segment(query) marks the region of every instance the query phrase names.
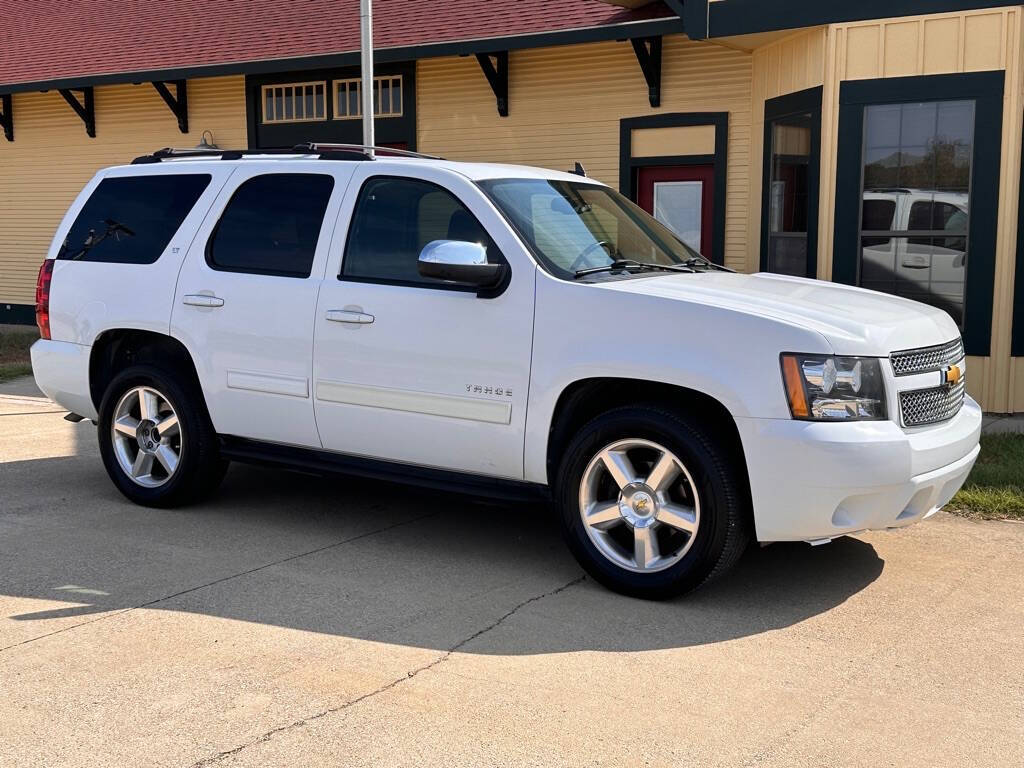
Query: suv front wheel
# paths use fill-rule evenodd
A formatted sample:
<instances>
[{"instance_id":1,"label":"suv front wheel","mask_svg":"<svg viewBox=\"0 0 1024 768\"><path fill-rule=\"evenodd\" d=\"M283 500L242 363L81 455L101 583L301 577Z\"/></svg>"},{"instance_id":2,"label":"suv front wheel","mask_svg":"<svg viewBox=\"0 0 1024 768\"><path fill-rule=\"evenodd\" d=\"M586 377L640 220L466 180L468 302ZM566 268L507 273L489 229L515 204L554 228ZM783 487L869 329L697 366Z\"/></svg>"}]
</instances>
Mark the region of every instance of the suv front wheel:
<instances>
[{"instance_id":1,"label":"suv front wheel","mask_svg":"<svg viewBox=\"0 0 1024 768\"><path fill-rule=\"evenodd\" d=\"M155 366L139 365L124 370L110 382L100 407L98 432L100 452L107 472L118 489L133 502L149 506L170 507L196 500L214 490L223 478L227 464L219 455L217 439L202 402L198 402L191 386L183 386L170 374Z\"/></svg>"},{"instance_id":2,"label":"suv front wheel","mask_svg":"<svg viewBox=\"0 0 1024 768\"><path fill-rule=\"evenodd\" d=\"M748 541L745 483L734 456L716 439L709 428L683 414L651 405L620 408L599 416L581 429L566 451L558 477L557 497L564 536L582 566L597 580L611 589L633 596L652 599L668 598L688 591L727 571L742 553Z\"/></svg>"}]
</instances>

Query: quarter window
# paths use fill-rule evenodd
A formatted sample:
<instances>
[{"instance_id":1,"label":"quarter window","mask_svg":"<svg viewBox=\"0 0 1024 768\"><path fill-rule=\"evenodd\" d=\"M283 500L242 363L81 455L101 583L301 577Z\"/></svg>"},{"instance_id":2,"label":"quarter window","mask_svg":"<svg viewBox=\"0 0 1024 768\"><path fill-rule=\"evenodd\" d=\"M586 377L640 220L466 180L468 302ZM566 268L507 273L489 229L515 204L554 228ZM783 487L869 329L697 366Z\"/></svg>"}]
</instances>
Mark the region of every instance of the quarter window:
<instances>
[{"instance_id":1,"label":"quarter window","mask_svg":"<svg viewBox=\"0 0 1024 768\"><path fill-rule=\"evenodd\" d=\"M418 258L424 246L434 240L453 240L475 242L485 245L489 262L504 263L495 245L482 226L457 198L439 186L421 180L381 177L368 180L359 194L339 278L379 282L431 286L451 286L448 282L420 276L418 269Z\"/></svg>"},{"instance_id":2,"label":"quarter window","mask_svg":"<svg viewBox=\"0 0 1024 768\"><path fill-rule=\"evenodd\" d=\"M963 327L971 201L970 183L974 150L975 104L974 100L873 105L865 107L861 238L860 285L921 301L944 309Z\"/></svg>"},{"instance_id":3,"label":"quarter window","mask_svg":"<svg viewBox=\"0 0 1024 768\"><path fill-rule=\"evenodd\" d=\"M101 181L81 210L58 252L58 259L96 262L150 264L158 259L211 180L210 174L161 174L157 175L108 178Z\"/></svg>"},{"instance_id":4,"label":"quarter window","mask_svg":"<svg viewBox=\"0 0 1024 768\"><path fill-rule=\"evenodd\" d=\"M373 89L374 114L378 117L396 117L402 115L402 76L380 76L374 78ZM335 81L335 119L353 119L362 117L361 86L361 79L356 78Z\"/></svg>"},{"instance_id":5,"label":"quarter window","mask_svg":"<svg viewBox=\"0 0 1024 768\"><path fill-rule=\"evenodd\" d=\"M267 85L262 87L263 105L263 123L302 122L326 120L326 81Z\"/></svg>"},{"instance_id":6,"label":"quarter window","mask_svg":"<svg viewBox=\"0 0 1024 768\"><path fill-rule=\"evenodd\" d=\"M251 178L238 187L224 211L207 247L207 263L216 270L305 278L309 277L325 213L334 185L334 177L324 174L267 174Z\"/></svg>"}]
</instances>

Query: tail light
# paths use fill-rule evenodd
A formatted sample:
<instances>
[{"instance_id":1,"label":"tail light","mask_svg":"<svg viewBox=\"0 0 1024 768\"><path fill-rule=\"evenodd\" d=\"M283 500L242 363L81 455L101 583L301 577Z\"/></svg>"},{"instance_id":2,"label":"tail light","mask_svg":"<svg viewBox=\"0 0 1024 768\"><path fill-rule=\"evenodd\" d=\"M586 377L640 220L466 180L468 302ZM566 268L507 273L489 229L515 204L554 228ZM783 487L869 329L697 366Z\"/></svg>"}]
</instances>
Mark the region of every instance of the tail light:
<instances>
[{"instance_id":1,"label":"tail light","mask_svg":"<svg viewBox=\"0 0 1024 768\"><path fill-rule=\"evenodd\" d=\"M36 319L41 339L51 339L50 322L50 293L54 263L54 259L45 259L39 270L36 291Z\"/></svg>"}]
</instances>

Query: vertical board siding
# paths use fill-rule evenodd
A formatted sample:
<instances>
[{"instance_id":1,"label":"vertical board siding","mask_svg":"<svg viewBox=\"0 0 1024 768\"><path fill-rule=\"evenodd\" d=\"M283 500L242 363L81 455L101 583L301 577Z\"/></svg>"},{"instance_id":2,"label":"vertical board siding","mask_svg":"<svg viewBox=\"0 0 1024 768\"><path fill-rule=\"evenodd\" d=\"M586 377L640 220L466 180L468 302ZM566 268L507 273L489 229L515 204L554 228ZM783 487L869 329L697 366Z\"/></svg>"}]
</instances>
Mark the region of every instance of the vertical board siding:
<instances>
[{"instance_id":1,"label":"vertical board siding","mask_svg":"<svg viewBox=\"0 0 1024 768\"><path fill-rule=\"evenodd\" d=\"M45 93L18 93L13 95L14 142L0 141L0 303L33 304L37 273L63 214L88 180L101 168L128 163L135 157L165 146L194 147L205 129L211 131L219 147L246 147L244 77L223 77L188 81L189 134L179 133L176 119L150 83L95 88L96 139L87 137L83 123L56 90Z\"/></svg>"},{"instance_id":2,"label":"vertical board siding","mask_svg":"<svg viewBox=\"0 0 1024 768\"><path fill-rule=\"evenodd\" d=\"M749 197L751 108L751 54L708 43L692 42L679 35L664 39L661 108L650 108L646 85L629 42L611 42L510 52L509 70L509 117L498 117L494 97L474 57L420 60L417 65L418 148L458 160L518 163L564 170L581 161L590 176L618 187L619 119L671 112L729 112L725 261L728 266L745 270Z\"/></svg>"},{"instance_id":3,"label":"vertical board siding","mask_svg":"<svg viewBox=\"0 0 1024 768\"><path fill-rule=\"evenodd\" d=\"M757 49L753 53L752 114L750 184L749 192L746 271L757 271L760 267L760 256L762 213L762 176L764 145L765 102L783 95L821 86L825 77L826 28L820 27L795 34ZM823 187L827 183L823 168L821 176Z\"/></svg>"},{"instance_id":4,"label":"vertical board siding","mask_svg":"<svg viewBox=\"0 0 1024 768\"><path fill-rule=\"evenodd\" d=\"M822 187L819 222L819 278L831 279L840 82L848 80L1000 70L1006 71L997 239L991 353L989 357L972 357L969 361L968 390L988 411L1024 411L1024 386L1010 353L1022 120L1022 62L1021 8L1015 7L834 25L827 28L822 137Z\"/></svg>"}]
</instances>

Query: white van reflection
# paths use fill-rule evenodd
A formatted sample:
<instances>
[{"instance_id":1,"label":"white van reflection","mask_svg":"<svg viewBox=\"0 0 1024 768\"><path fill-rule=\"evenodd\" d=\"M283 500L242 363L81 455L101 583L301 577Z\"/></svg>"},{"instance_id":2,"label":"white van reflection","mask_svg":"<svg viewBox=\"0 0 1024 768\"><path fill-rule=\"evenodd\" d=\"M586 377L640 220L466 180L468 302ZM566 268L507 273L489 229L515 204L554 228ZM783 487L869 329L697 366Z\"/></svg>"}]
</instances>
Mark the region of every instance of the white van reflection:
<instances>
[{"instance_id":1,"label":"white van reflection","mask_svg":"<svg viewBox=\"0 0 1024 768\"><path fill-rule=\"evenodd\" d=\"M861 286L913 299L944 309L960 326L963 322L967 245L969 198L968 193L906 188L865 190L863 199Z\"/></svg>"}]
</instances>

